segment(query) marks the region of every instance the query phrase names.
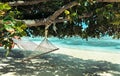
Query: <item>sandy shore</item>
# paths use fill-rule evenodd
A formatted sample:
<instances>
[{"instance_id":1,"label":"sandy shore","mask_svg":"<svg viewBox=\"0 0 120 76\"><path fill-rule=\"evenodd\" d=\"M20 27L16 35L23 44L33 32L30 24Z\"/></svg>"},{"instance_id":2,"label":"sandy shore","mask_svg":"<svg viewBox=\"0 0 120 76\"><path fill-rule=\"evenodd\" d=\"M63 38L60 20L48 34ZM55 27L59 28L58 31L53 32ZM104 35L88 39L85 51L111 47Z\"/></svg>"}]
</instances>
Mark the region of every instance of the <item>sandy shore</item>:
<instances>
[{"instance_id":1,"label":"sandy shore","mask_svg":"<svg viewBox=\"0 0 120 76\"><path fill-rule=\"evenodd\" d=\"M57 54L61 54L70 56L81 59L86 60L102 61L105 61L110 62L114 64L120 64L120 58L119 60L120 56L120 52L108 52L101 51L99 50L98 52L96 48L96 51L88 50L79 49L71 48L64 47L58 46L59 50L52 52L53 53ZM19 50L18 47L16 47L14 48Z\"/></svg>"},{"instance_id":2,"label":"sandy shore","mask_svg":"<svg viewBox=\"0 0 120 76\"><path fill-rule=\"evenodd\" d=\"M88 50L82 50L78 49L68 48L58 47L61 49L59 50L54 52L54 53L58 53L72 56L78 58L85 60L89 60L90 58L90 60L101 61L105 61L110 62L116 64L120 64L120 58L119 60L120 56L120 53L116 52L109 52L97 51L97 48L96 51Z\"/></svg>"},{"instance_id":3,"label":"sandy shore","mask_svg":"<svg viewBox=\"0 0 120 76\"><path fill-rule=\"evenodd\" d=\"M3 49L0 49L0 76L120 76L120 53L106 52L100 52L89 50L84 50L68 48L58 47L61 49L56 51L55 51L51 53L44 55L43 56L32 59L31 59L30 63L29 61L26 63L21 62L21 58L23 58L23 55L18 51L21 49L14 50L14 52L10 55L14 58L6 58L2 57L3 51ZM16 58L17 57L19 58Z\"/></svg>"}]
</instances>

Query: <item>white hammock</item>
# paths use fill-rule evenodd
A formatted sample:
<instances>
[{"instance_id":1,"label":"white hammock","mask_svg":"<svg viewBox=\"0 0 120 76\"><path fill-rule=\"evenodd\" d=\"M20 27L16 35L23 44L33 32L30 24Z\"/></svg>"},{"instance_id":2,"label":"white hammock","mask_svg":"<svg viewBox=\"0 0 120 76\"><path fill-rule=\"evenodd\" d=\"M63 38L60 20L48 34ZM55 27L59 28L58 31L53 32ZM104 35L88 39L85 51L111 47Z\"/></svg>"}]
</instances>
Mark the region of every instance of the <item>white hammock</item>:
<instances>
[{"instance_id":1,"label":"white hammock","mask_svg":"<svg viewBox=\"0 0 120 76\"><path fill-rule=\"evenodd\" d=\"M49 42L47 38L44 39L39 45L35 44L34 42L31 41L18 40L18 39L15 39L13 38L12 40L13 40L14 43L16 43L17 46L23 50L23 51L26 51L26 54L23 54L27 56L27 59L26 60L28 60L37 57L44 54L46 54L59 49L51 43L50 41ZM27 52L29 52L27 53ZM28 54L29 53L29 54Z\"/></svg>"}]
</instances>

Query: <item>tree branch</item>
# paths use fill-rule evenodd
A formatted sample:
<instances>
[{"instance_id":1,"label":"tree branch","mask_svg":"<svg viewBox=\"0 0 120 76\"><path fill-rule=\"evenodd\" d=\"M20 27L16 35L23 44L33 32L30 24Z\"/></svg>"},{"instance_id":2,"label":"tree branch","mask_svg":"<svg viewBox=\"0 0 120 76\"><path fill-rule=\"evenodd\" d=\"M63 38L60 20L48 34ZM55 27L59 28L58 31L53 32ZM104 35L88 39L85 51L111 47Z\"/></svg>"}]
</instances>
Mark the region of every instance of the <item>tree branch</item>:
<instances>
[{"instance_id":1,"label":"tree branch","mask_svg":"<svg viewBox=\"0 0 120 76\"><path fill-rule=\"evenodd\" d=\"M48 27L52 24L55 23L60 23L61 22L68 21L70 20L66 18L64 19L57 19L57 17L67 9L68 9L79 4L77 1L72 1L74 2L70 2L70 3L65 5L56 11L50 16L47 18L40 20L23 20L27 25L29 27L36 26L34 27L43 25L45 26L49 26ZM90 17L87 15L83 15L85 16L81 16L78 18Z\"/></svg>"},{"instance_id":2,"label":"tree branch","mask_svg":"<svg viewBox=\"0 0 120 76\"><path fill-rule=\"evenodd\" d=\"M50 16L47 18L39 20L21 20L24 21L27 26L29 27L36 26L34 27L43 25L45 26L49 26L48 27L52 24L54 23L58 23L66 21L69 21L69 19L65 18L59 19L58 16L65 11L65 10L70 8L79 4L77 1L72 1L74 2L70 2L70 3L65 5L56 11ZM79 16L80 20L82 18L89 17L92 15L86 15L88 14L81 16ZM47 1L48 0L46 0L46 1ZM57 18L58 18L58 19L57 20Z\"/></svg>"},{"instance_id":3,"label":"tree branch","mask_svg":"<svg viewBox=\"0 0 120 76\"><path fill-rule=\"evenodd\" d=\"M50 1L51 0L35 0L33 1L19 1L9 2L7 3L11 6L22 6L29 5L38 4L38 3ZM97 0L97 2L120 2L120 0Z\"/></svg>"},{"instance_id":4,"label":"tree branch","mask_svg":"<svg viewBox=\"0 0 120 76\"><path fill-rule=\"evenodd\" d=\"M79 4L77 1L72 1L74 2L70 2L70 3L65 5L56 11L50 16L47 18L37 21L33 21L33 23L31 24L29 23L28 25L28 23L25 19L24 22L29 26L27 27L35 26L39 26L44 25L49 27L52 23L57 22L61 22L63 20L56 20L57 17L67 9L68 9ZM64 19L67 20L69 19Z\"/></svg>"},{"instance_id":5,"label":"tree branch","mask_svg":"<svg viewBox=\"0 0 120 76\"><path fill-rule=\"evenodd\" d=\"M19 1L9 2L7 3L11 6L22 6L29 5L38 4L42 2L46 2L51 0L34 0L32 1Z\"/></svg>"},{"instance_id":6,"label":"tree branch","mask_svg":"<svg viewBox=\"0 0 120 76\"><path fill-rule=\"evenodd\" d=\"M97 2L120 2L120 0L97 0Z\"/></svg>"}]
</instances>

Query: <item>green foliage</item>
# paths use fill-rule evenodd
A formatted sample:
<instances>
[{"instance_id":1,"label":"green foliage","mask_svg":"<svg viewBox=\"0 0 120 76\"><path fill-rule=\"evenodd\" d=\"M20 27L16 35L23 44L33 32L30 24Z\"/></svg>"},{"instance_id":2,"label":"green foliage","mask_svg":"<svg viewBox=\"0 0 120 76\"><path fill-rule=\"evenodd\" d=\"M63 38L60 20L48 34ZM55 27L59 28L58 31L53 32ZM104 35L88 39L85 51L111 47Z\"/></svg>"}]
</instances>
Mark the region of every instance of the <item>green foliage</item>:
<instances>
[{"instance_id":1,"label":"green foliage","mask_svg":"<svg viewBox=\"0 0 120 76\"><path fill-rule=\"evenodd\" d=\"M14 18L16 14L17 14L21 13L18 11L14 12L16 11L7 11L10 10L11 8L7 3L3 4L5 3L0 3L0 11L4 12L4 14L0 13L0 16L2 16L0 20L0 42L1 40L0 44L2 44L2 45L6 50L6 55L4 56L8 56L8 55L11 50L13 46L13 42L12 39L14 36L18 36L21 37L26 35L25 29L28 27L23 23L23 22L15 20ZM7 15L6 13L7 12Z\"/></svg>"},{"instance_id":2,"label":"green foliage","mask_svg":"<svg viewBox=\"0 0 120 76\"><path fill-rule=\"evenodd\" d=\"M79 5L69 8L71 9L67 9L59 16L61 17L70 19L69 20L68 22L66 21L62 23L57 23L56 25L57 29L58 27L57 34L54 32L52 26L49 29L49 36L55 36L61 38L68 36L67 37L75 36L79 36L86 39L89 37L95 38L99 38L103 36L108 35L114 37L119 38L120 18L118 15L120 12L118 12L120 7L119 8L120 4L118 3L109 3L105 2L105 3L100 2L100 3L95 0L77 0L79 3ZM70 2L74 1L76 0L71 0L61 1L62 3L59 4L60 1L55 0L52 1L48 2L47 2L42 5L36 5L38 10L41 6L42 7L47 4L47 6L49 6L49 10L53 11L54 12L57 10L55 9L60 9L62 4L63 7L65 3L66 4ZM44 36L44 30L43 26L39 26L41 27L33 27L29 29L32 31L32 35L37 36ZM46 15L50 12L48 12L48 7L47 7L43 9L46 13L43 12L41 13L42 9L39 14L42 14ZM83 28L82 22L83 22L88 26L87 28ZM28 7L26 7L24 5L23 9ZM23 14L24 17L27 14ZM49 16L53 14L52 12ZM31 14L30 16L35 16ZM114 31L118 30L117 31L117 32ZM31 18L33 17L28 17ZM39 7L38 6L40 7L38 8L37 7ZM45 18L47 17L43 17ZM55 6L57 7L54 7Z\"/></svg>"},{"instance_id":3,"label":"green foliage","mask_svg":"<svg viewBox=\"0 0 120 76\"><path fill-rule=\"evenodd\" d=\"M6 3L1 3L0 1L0 10L10 10L12 8Z\"/></svg>"},{"instance_id":4,"label":"green foliage","mask_svg":"<svg viewBox=\"0 0 120 76\"><path fill-rule=\"evenodd\" d=\"M119 9L120 7L120 3L109 3L105 2L105 3L100 2L96 2L97 0L76 0L77 1L78 1L79 4L75 6L65 10L60 16L61 17L70 19L69 20L68 22L66 21L62 23L58 23L56 24L57 30L57 34L54 32L52 26L50 27L49 36L54 36L62 38L67 36L68 37L75 36L79 36L86 39L89 37L96 38L100 38L101 36L108 35L116 38L120 38L119 34L120 26L120 13ZM63 6L75 0L51 0L52 1L44 2L39 4L23 6L17 6L16 10L15 7L9 11L9 16L16 17L14 18L27 19L41 19L49 17L51 15L57 10L66 6ZM35 36L44 36L44 27L42 26L38 26L40 27L31 27L30 26L29 31L31 31L31 34ZM11 22L10 26L5 26L6 29L16 29L16 31L17 32L13 33L17 35L19 33L20 36L24 36L20 34L24 34L22 29L24 29L23 27L19 28L16 26L19 26L15 23L11 21ZM82 22L83 22L89 27L83 28L83 27ZM23 24L21 23L17 22L19 23L17 24ZM22 18L20 14L21 14L22 13ZM18 14L20 15L16 15L16 13ZM19 12L20 10L21 12Z\"/></svg>"},{"instance_id":5,"label":"green foliage","mask_svg":"<svg viewBox=\"0 0 120 76\"><path fill-rule=\"evenodd\" d=\"M115 16L116 17L111 23L111 24L119 26L120 24L120 13L116 13Z\"/></svg>"},{"instance_id":6,"label":"green foliage","mask_svg":"<svg viewBox=\"0 0 120 76\"><path fill-rule=\"evenodd\" d=\"M0 19L3 15L4 17L4 15L6 11L11 9L11 8L6 2L5 4L0 2Z\"/></svg>"}]
</instances>

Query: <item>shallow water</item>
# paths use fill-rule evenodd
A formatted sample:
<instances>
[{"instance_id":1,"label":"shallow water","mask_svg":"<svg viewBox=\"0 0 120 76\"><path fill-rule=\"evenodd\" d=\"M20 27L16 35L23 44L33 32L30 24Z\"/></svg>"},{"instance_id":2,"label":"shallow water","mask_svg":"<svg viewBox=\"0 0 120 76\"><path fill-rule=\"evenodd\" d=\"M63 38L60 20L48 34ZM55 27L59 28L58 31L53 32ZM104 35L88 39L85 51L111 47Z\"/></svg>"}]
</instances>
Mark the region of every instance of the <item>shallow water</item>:
<instances>
[{"instance_id":1,"label":"shallow water","mask_svg":"<svg viewBox=\"0 0 120 76\"><path fill-rule=\"evenodd\" d=\"M119 52L120 54L120 40L116 39L113 39L109 37L104 37L100 39L92 38L94 39L90 38L89 38L87 42L85 39L82 39L78 37L74 37L61 39L53 37L50 38L48 38L49 40L50 41L57 46L70 48L81 49L86 50L90 50L97 51L95 50L99 51L112 52ZM44 39L43 37L39 37L33 38L24 37L23 39L25 40L29 40L34 42L38 44Z\"/></svg>"}]
</instances>

